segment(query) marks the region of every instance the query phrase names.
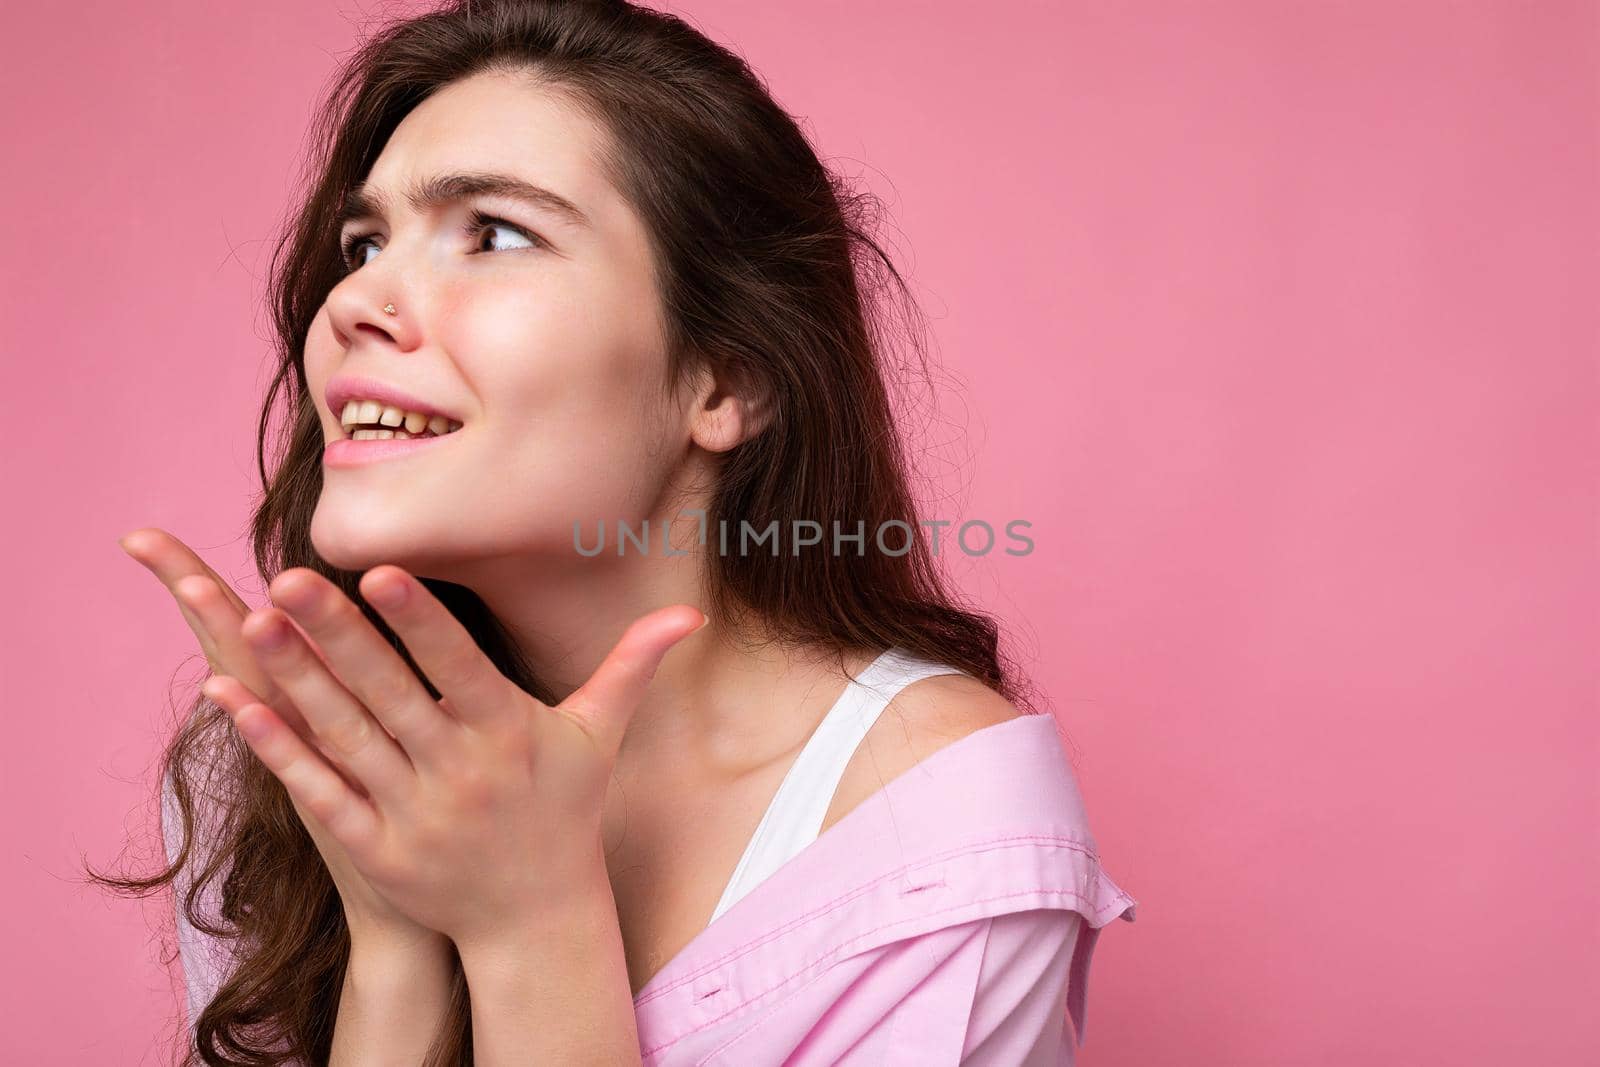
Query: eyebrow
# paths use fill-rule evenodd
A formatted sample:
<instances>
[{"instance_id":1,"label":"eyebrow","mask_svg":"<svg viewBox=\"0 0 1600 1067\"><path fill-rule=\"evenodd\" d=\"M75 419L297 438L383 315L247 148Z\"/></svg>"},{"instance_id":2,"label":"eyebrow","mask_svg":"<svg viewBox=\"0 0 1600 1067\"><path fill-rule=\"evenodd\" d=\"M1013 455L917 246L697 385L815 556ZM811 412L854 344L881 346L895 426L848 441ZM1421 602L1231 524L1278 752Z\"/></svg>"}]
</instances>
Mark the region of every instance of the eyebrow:
<instances>
[{"instance_id":1,"label":"eyebrow","mask_svg":"<svg viewBox=\"0 0 1600 1067\"><path fill-rule=\"evenodd\" d=\"M512 175L488 172L444 173L408 184L404 191L404 198L413 211L420 214L436 207L465 200L477 196L497 196L521 201L531 206L551 212L577 227L591 227L590 219L578 206L559 194ZM336 228L341 229L350 222L362 218L387 216L390 201L387 195L363 182L347 193L335 222Z\"/></svg>"}]
</instances>

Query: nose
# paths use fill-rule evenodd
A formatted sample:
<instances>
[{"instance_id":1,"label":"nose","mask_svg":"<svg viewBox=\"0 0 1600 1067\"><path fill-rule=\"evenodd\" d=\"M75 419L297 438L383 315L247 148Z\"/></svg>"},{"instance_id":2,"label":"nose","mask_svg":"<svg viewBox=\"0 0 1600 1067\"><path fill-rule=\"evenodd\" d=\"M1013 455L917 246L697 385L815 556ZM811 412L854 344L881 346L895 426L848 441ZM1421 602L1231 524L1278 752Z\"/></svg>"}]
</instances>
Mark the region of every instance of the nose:
<instances>
[{"instance_id":1,"label":"nose","mask_svg":"<svg viewBox=\"0 0 1600 1067\"><path fill-rule=\"evenodd\" d=\"M415 346L413 319L407 312L407 301L396 290L401 287L390 282L388 274L369 266L353 272L329 293L326 304L330 324L341 345L348 351L365 335L371 344L390 344L403 351Z\"/></svg>"}]
</instances>

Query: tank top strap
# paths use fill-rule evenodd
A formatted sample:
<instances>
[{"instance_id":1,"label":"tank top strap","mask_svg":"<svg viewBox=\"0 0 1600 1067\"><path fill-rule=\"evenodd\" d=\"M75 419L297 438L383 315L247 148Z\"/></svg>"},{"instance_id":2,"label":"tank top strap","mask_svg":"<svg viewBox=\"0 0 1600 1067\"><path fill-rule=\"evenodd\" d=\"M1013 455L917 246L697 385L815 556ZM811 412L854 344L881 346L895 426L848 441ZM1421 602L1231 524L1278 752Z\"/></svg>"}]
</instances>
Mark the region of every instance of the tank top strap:
<instances>
[{"instance_id":1,"label":"tank top strap","mask_svg":"<svg viewBox=\"0 0 1600 1067\"><path fill-rule=\"evenodd\" d=\"M856 750L888 704L905 686L930 676L965 673L957 668L923 659L900 648L889 648L853 678L795 758L750 840L711 918L711 922L787 861L817 838L844 771Z\"/></svg>"}]
</instances>

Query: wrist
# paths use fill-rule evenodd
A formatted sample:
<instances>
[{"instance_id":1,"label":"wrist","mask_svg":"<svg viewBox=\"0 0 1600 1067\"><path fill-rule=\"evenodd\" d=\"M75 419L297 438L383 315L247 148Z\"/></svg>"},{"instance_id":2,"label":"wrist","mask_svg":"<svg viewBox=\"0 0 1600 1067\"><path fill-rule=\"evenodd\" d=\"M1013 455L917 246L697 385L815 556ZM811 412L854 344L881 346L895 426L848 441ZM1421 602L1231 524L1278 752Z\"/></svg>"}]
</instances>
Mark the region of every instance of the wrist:
<instances>
[{"instance_id":1,"label":"wrist","mask_svg":"<svg viewBox=\"0 0 1600 1067\"><path fill-rule=\"evenodd\" d=\"M452 937L453 948L459 955L465 968L468 962L493 964L496 960L524 958L529 950L560 951L562 946L592 944L595 939L605 940L605 933L617 927L617 914L612 888L604 867L586 871L563 882L559 893L544 895L536 905L528 905L521 913L492 926Z\"/></svg>"},{"instance_id":2,"label":"wrist","mask_svg":"<svg viewBox=\"0 0 1600 1067\"><path fill-rule=\"evenodd\" d=\"M559 901L547 901L510 924L454 940L471 997L474 1054L480 1063L639 1063L638 1035L624 951L611 886L602 873L597 880L588 878L567 883Z\"/></svg>"},{"instance_id":3,"label":"wrist","mask_svg":"<svg viewBox=\"0 0 1600 1067\"><path fill-rule=\"evenodd\" d=\"M369 941L352 944L343 979L343 995L366 1012L383 1017L391 1017L399 1006L404 1005L411 1023L421 1024L425 1018L437 1018L444 1012L449 1000L455 965L453 946L445 939L442 950L431 944L403 944L396 941Z\"/></svg>"},{"instance_id":4,"label":"wrist","mask_svg":"<svg viewBox=\"0 0 1600 1067\"><path fill-rule=\"evenodd\" d=\"M448 1015L454 982L454 951L447 939L410 936L387 936L353 930L349 959L344 973L329 1064L343 1066L376 1063L422 1063Z\"/></svg>"},{"instance_id":5,"label":"wrist","mask_svg":"<svg viewBox=\"0 0 1600 1067\"><path fill-rule=\"evenodd\" d=\"M413 931L375 930L353 927L350 931L350 961L352 966L358 965L368 974L380 974L391 970L398 974L412 973L419 977L450 971L453 965L454 947L448 938L438 932L419 928Z\"/></svg>"}]
</instances>

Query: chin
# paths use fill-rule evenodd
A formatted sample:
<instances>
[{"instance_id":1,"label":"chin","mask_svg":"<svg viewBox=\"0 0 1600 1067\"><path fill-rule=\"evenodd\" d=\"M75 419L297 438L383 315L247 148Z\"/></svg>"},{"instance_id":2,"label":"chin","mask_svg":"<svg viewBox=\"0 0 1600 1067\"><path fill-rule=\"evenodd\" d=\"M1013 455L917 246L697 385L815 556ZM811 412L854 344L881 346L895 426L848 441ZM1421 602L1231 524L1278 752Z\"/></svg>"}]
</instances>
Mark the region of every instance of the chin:
<instances>
[{"instance_id":1,"label":"chin","mask_svg":"<svg viewBox=\"0 0 1600 1067\"><path fill-rule=\"evenodd\" d=\"M320 505L310 525L309 537L318 555L329 564L342 570L362 572L384 563L399 566L412 573L418 555L414 533L401 534L386 530L378 525L328 516Z\"/></svg>"}]
</instances>

